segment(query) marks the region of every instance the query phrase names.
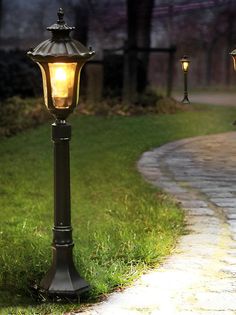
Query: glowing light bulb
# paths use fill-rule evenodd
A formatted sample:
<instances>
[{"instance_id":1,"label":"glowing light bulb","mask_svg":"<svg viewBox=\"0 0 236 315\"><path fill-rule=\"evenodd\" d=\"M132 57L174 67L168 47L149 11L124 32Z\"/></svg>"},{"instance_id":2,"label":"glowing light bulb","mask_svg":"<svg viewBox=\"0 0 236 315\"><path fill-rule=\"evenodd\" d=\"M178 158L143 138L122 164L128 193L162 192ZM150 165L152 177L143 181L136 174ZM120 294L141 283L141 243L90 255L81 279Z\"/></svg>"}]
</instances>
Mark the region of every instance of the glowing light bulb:
<instances>
[{"instance_id":1,"label":"glowing light bulb","mask_svg":"<svg viewBox=\"0 0 236 315\"><path fill-rule=\"evenodd\" d=\"M55 79L59 81L64 81L68 78L67 77L65 70L62 68L57 68L55 72Z\"/></svg>"},{"instance_id":2,"label":"glowing light bulb","mask_svg":"<svg viewBox=\"0 0 236 315\"><path fill-rule=\"evenodd\" d=\"M53 96L55 97L64 98L68 97L68 84L67 79L68 81L68 75L66 69L61 66L62 65L56 65L55 63L55 67L54 70L52 74L52 78Z\"/></svg>"},{"instance_id":3,"label":"glowing light bulb","mask_svg":"<svg viewBox=\"0 0 236 315\"><path fill-rule=\"evenodd\" d=\"M183 70L186 71L188 70L188 67L189 63L185 61L183 63Z\"/></svg>"}]
</instances>

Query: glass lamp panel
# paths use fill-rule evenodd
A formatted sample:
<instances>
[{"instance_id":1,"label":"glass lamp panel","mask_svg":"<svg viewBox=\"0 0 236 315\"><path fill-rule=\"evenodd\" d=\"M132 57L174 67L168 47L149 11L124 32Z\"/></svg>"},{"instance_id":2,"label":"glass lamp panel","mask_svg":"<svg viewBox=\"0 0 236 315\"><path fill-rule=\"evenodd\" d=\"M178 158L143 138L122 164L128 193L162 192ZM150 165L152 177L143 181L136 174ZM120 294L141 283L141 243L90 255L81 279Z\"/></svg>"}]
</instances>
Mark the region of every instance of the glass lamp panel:
<instances>
[{"instance_id":1,"label":"glass lamp panel","mask_svg":"<svg viewBox=\"0 0 236 315\"><path fill-rule=\"evenodd\" d=\"M56 108L60 109L65 108L69 108L72 104L73 99L74 79L77 63L49 63L49 68L51 84L52 96L53 103Z\"/></svg>"},{"instance_id":2,"label":"glass lamp panel","mask_svg":"<svg viewBox=\"0 0 236 315\"><path fill-rule=\"evenodd\" d=\"M80 80L81 68L82 68L81 66L78 72L77 85L76 103L76 106L78 104L79 100L80 85Z\"/></svg>"},{"instance_id":3,"label":"glass lamp panel","mask_svg":"<svg viewBox=\"0 0 236 315\"><path fill-rule=\"evenodd\" d=\"M45 104L48 108L48 100L47 85L46 74L44 69L42 65L39 63L37 63L39 66L41 70L43 82L43 85L44 99Z\"/></svg>"},{"instance_id":4,"label":"glass lamp panel","mask_svg":"<svg viewBox=\"0 0 236 315\"><path fill-rule=\"evenodd\" d=\"M234 69L236 72L236 55L232 55L233 63Z\"/></svg>"},{"instance_id":5,"label":"glass lamp panel","mask_svg":"<svg viewBox=\"0 0 236 315\"><path fill-rule=\"evenodd\" d=\"M183 70L186 71L188 70L189 62L187 61L183 61L182 64Z\"/></svg>"}]
</instances>

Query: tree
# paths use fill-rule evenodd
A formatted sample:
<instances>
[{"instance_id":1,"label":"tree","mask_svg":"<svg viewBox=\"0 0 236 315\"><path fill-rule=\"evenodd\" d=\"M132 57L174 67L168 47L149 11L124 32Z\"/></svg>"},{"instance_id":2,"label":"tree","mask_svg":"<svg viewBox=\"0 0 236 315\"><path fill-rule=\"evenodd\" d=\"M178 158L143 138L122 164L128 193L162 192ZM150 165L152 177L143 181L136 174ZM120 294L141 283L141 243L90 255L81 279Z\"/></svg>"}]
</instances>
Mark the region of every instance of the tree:
<instances>
[{"instance_id":1,"label":"tree","mask_svg":"<svg viewBox=\"0 0 236 315\"><path fill-rule=\"evenodd\" d=\"M60 0L60 4L64 7L70 8L71 12L74 16L74 22L75 30L76 30L73 35L73 38L83 43L83 45L86 45L88 40L89 21L90 13L90 8L89 1L83 0L78 1L72 0Z\"/></svg>"},{"instance_id":2,"label":"tree","mask_svg":"<svg viewBox=\"0 0 236 315\"><path fill-rule=\"evenodd\" d=\"M132 0L127 0L126 4L127 6L127 34L126 51L124 61L124 79L123 96L126 101L131 101L135 96L137 92L142 92L147 85L148 70L149 56L148 48L150 48L151 28L151 22L154 0L145 0L147 1L139 0L136 1ZM148 50L138 52L137 48L144 48Z\"/></svg>"}]
</instances>

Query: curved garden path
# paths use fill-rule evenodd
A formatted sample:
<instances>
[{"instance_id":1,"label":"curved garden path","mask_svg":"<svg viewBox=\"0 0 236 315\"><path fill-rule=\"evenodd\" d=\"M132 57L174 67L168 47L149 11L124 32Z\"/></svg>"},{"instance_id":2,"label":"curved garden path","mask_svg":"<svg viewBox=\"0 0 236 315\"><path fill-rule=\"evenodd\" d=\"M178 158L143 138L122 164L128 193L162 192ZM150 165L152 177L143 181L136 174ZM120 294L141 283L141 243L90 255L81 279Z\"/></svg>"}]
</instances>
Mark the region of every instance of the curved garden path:
<instances>
[{"instance_id":1,"label":"curved garden path","mask_svg":"<svg viewBox=\"0 0 236 315\"><path fill-rule=\"evenodd\" d=\"M192 138L171 143L144 153L138 163L138 168L145 178L154 185L162 188L173 196L182 204L186 211L186 222L188 234L181 237L173 254L167 258L161 267L144 275L131 287L121 292L111 294L107 300L94 306L81 314L90 315L178 315L231 315L236 314L236 132Z\"/></svg>"}]
</instances>

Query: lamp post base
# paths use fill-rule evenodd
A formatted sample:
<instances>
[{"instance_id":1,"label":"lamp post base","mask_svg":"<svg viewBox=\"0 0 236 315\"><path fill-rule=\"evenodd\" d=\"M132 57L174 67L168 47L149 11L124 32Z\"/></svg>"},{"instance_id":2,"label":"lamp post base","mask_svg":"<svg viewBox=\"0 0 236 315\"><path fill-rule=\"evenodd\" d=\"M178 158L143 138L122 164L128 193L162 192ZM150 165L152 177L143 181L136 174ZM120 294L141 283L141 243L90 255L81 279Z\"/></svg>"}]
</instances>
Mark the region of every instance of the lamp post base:
<instances>
[{"instance_id":1,"label":"lamp post base","mask_svg":"<svg viewBox=\"0 0 236 315\"><path fill-rule=\"evenodd\" d=\"M78 299L81 294L89 290L89 284L80 276L75 267L73 262L72 253L72 249L73 245L53 245L53 262L51 267L45 276L42 280L40 285L43 290L50 297L55 298L59 298Z\"/></svg>"},{"instance_id":2,"label":"lamp post base","mask_svg":"<svg viewBox=\"0 0 236 315\"><path fill-rule=\"evenodd\" d=\"M181 102L181 103L186 104L190 104L190 101L189 101L188 97L185 96Z\"/></svg>"}]
</instances>

